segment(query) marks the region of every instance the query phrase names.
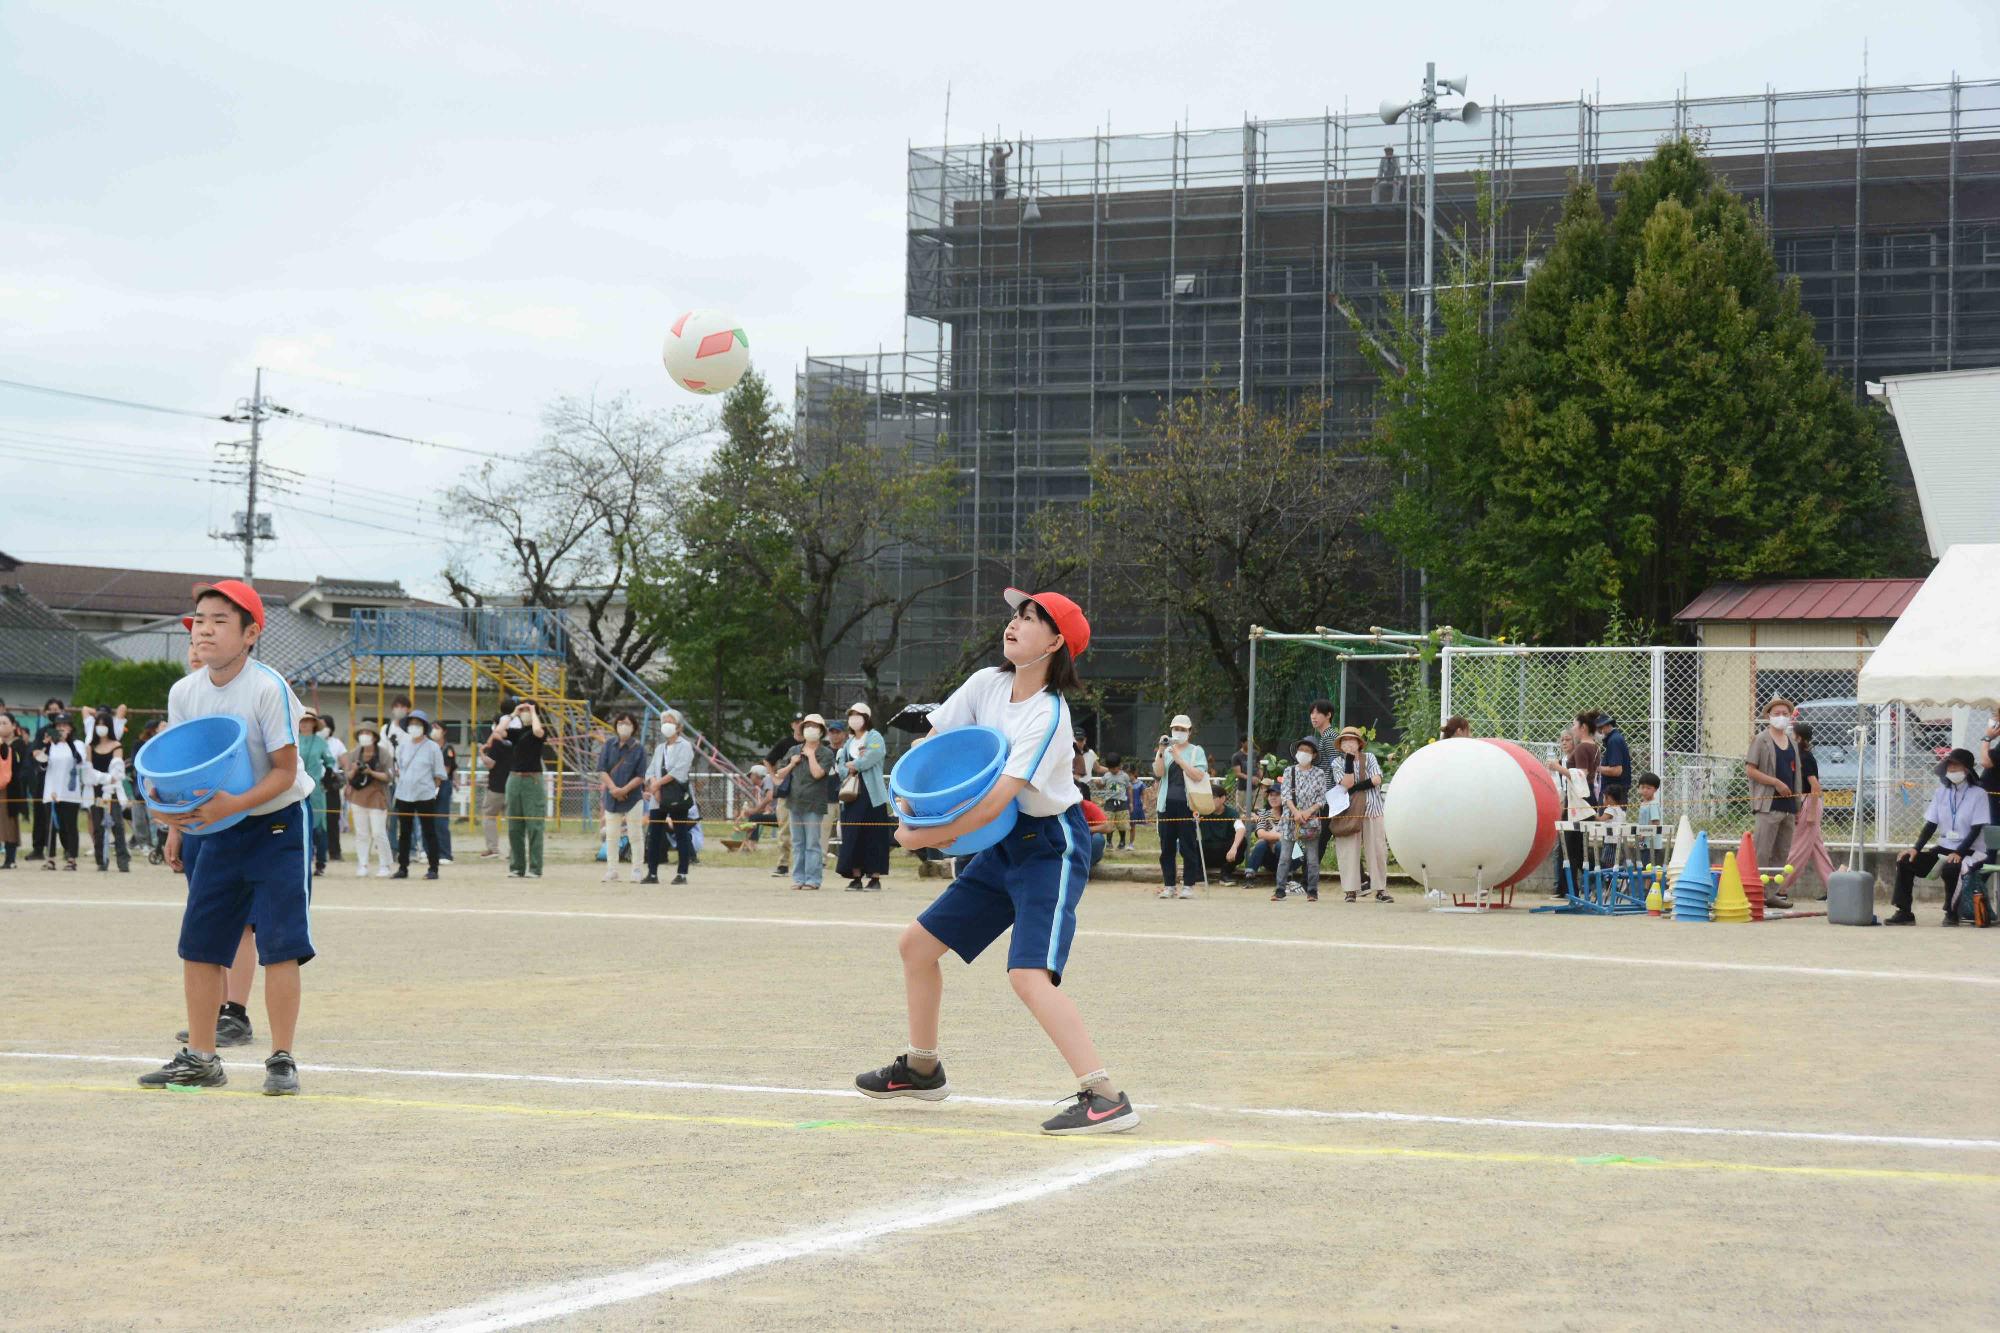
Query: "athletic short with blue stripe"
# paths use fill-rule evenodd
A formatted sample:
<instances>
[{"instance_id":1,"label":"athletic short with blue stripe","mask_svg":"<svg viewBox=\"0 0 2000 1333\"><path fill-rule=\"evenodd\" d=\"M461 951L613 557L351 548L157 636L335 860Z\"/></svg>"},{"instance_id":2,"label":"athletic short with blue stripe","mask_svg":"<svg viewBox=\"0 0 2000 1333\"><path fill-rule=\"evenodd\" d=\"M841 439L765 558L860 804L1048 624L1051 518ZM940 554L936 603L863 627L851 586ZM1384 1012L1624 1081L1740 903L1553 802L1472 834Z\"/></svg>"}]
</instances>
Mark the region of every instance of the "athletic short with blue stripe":
<instances>
[{"instance_id":1,"label":"athletic short with blue stripe","mask_svg":"<svg viewBox=\"0 0 2000 1333\"><path fill-rule=\"evenodd\" d=\"M255 923L259 963L267 965L295 960L304 964L316 955L310 938L308 914L312 859L308 804L302 801L266 815L248 817L230 828L182 840L182 856L188 880L188 895L179 941L179 956L187 961L229 966L233 962L244 926Z\"/></svg>"},{"instance_id":2,"label":"athletic short with blue stripe","mask_svg":"<svg viewBox=\"0 0 2000 1333\"><path fill-rule=\"evenodd\" d=\"M1008 969L1044 968L1059 986L1076 926L1076 906L1088 881L1091 845L1081 806L1073 806L1061 815L1035 818L1022 814L1006 839L975 856L967 868L917 919L921 927L969 963L1011 926L1013 933L1008 952Z\"/></svg>"}]
</instances>

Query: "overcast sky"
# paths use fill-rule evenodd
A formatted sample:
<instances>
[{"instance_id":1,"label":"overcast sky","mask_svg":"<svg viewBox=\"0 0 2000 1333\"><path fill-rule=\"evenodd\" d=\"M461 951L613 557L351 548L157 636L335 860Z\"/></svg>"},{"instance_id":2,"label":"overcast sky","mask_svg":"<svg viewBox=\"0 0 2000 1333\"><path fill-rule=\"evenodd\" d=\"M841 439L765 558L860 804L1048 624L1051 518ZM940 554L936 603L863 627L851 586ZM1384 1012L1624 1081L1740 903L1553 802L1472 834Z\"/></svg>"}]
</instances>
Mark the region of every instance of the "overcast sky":
<instances>
[{"instance_id":1,"label":"overcast sky","mask_svg":"<svg viewBox=\"0 0 2000 1333\"><path fill-rule=\"evenodd\" d=\"M1859 79L1865 37L1872 84L2000 75L2000 5L1630 4L1026 3L984 6L690 4L139 5L11 0L0 17L0 377L219 413L250 392L254 366L277 402L378 429L509 454L532 445L539 406L556 393L630 392L649 407L687 404L657 361L665 325L685 307L735 311L786 402L803 351L852 352L901 342L905 146L939 142L949 80L955 142L990 132L1039 137L1166 129L1185 118L1198 128L1364 106L1415 87L1426 57L1473 74L1473 97L1517 102L1570 97L1597 84L1607 101L1849 86ZM241 556L207 537L241 501L207 477L212 442L239 436L228 426L0 389L0 550L28 559L228 572ZM412 508L454 482L467 457L286 423L268 434L272 462L308 475L258 564L269 575L394 578L435 596L446 549L440 524L412 522Z\"/></svg>"}]
</instances>

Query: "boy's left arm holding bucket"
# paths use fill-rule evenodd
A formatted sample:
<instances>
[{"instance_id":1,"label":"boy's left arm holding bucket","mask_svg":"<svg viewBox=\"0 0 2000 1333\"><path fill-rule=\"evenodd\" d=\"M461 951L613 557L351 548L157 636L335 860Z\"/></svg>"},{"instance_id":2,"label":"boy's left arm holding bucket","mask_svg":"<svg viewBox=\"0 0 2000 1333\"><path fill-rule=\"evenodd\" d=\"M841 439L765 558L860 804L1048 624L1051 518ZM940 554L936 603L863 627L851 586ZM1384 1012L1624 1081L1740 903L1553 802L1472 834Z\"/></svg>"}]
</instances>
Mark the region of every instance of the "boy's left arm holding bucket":
<instances>
[{"instance_id":1,"label":"boy's left arm holding bucket","mask_svg":"<svg viewBox=\"0 0 2000 1333\"><path fill-rule=\"evenodd\" d=\"M293 786L298 776L299 754L294 736L303 708L287 688L260 692L255 706L242 719L247 727L246 743L263 747L270 760L270 770L241 795L218 790L192 810L180 813L155 812L155 818L169 826L168 860L178 866L179 839L183 830L198 831L242 811L251 810L280 796ZM169 727L182 720L174 704L183 686L196 682L194 676L177 683L169 698Z\"/></svg>"}]
</instances>

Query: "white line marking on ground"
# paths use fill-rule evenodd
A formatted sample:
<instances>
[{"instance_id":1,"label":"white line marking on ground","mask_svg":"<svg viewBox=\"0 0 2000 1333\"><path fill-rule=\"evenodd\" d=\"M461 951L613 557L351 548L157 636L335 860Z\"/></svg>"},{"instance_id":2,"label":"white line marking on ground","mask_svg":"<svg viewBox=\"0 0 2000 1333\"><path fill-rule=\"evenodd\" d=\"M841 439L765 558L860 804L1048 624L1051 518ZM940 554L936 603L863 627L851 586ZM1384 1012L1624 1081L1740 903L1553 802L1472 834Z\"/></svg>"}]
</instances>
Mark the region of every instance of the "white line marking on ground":
<instances>
[{"instance_id":1,"label":"white line marking on ground","mask_svg":"<svg viewBox=\"0 0 2000 1333\"><path fill-rule=\"evenodd\" d=\"M1441 1125L1535 1131L1746 1138L1948 1150L2000 1150L2000 1139L1966 1139L1880 1134L1614 1122L1534 1120L1370 1110L1232 1107L1195 1103L1182 1104L1137 1102L1138 1109L1280 1119ZM371 1066L299 1064L302 1072L363 1075L451 1081L489 1081L563 1086L606 1087L864 1101L853 1088L815 1088L609 1076L576 1076L485 1071L453 1071ZM0 1058L59 1062L158 1065L158 1057L10 1051L0 1051ZM953 1091L950 1102L999 1107L1047 1107L1050 1099L969 1095ZM262 1062L230 1061L225 1066L246 1071L262 1070Z\"/></svg>"},{"instance_id":2,"label":"white line marking on ground","mask_svg":"<svg viewBox=\"0 0 2000 1333\"><path fill-rule=\"evenodd\" d=\"M570 1316L774 1264L858 1248L886 1236L934 1227L1067 1192L1105 1177L1208 1151L1206 1144L1142 1150L1020 1180L1013 1184L890 1213L874 1213L768 1240L740 1244L689 1259L663 1261L635 1269L531 1289L442 1312L396 1326L387 1333L487 1333Z\"/></svg>"},{"instance_id":3,"label":"white line marking on ground","mask_svg":"<svg viewBox=\"0 0 2000 1333\"><path fill-rule=\"evenodd\" d=\"M1374 952L1398 952L1477 958L1491 958L1831 978L1964 984L2000 988L2000 975L1944 974L1910 971L1604 955L1571 952L1356 941L1089 929L1076 932L1086 938ZM464 907L345 904L319 904L312 911L387 914L458 915L869 930L902 930L905 923L809 918ZM0 906L184 908L182 901L0 898Z\"/></svg>"}]
</instances>

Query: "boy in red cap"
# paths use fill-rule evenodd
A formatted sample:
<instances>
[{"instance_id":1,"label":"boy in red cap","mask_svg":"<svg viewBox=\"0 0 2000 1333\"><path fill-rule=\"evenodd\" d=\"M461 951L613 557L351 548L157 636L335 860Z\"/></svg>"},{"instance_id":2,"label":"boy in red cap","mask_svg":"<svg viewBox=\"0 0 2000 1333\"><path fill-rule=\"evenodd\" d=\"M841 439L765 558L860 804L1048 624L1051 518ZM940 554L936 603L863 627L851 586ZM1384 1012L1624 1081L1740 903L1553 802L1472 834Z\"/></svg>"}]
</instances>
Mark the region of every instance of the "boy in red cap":
<instances>
[{"instance_id":1,"label":"boy in red cap","mask_svg":"<svg viewBox=\"0 0 2000 1333\"><path fill-rule=\"evenodd\" d=\"M1074 1002L1058 989L1076 926L1076 906L1090 875L1091 840L1072 770L1073 747L1052 742L1072 736L1074 724L1063 693L1081 688L1074 661L1089 645L1090 627L1080 608L1065 595L1007 590L1004 597L1015 611L1004 632L1005 665L978 671L930 716L931 736L966 726L991 726L1010 738L1009 755L991 792L953 821L938 828L898 827L897 840L907 848L942 847L991 823L1012 802L1019 801L1019 821L1002 841L980 853L900 937L908 1011L909 1047L887 1066L857 1076L856 1088L870 1098L911 1097L937 1102L950 1094L937 1048L942 993L941 957L955 951L968 963L1011 927L1008 963L1010 983L1077 1075L1078 1089L1063 1111L1042 1125L1051 1135L1114 1132L1136 1128L1140 1117L1106 1073Z\"/></svg>"},{"instance_id":2,"label":"boy in red cap","mask_svg":"<svg viewBox=\"0 0 2000 1333\"><path fill-rule=\"evenodd\" d=\"M226 978L246 925L254 925L274 1048L266 1063L265 1094L292 1095L300 1090L292 1049L300 1003L300 966L314 956L307 916L312 857L309 806L311 780L299 765L298 724L305 710L279 673L251 656L266 621L263 603L253 587L237 579L196 586L194 611L189 620L192 653L203 665L173 685L168 701L168 729L198 717L233 715L244 723L253 782L243 793L215 792L191 811L156 815L169 829L165 856L173 869L187 871L188 891L179 944L189 1022L187 1043L166 1065L138 1080L145 1087L213 1087L227 1082L217 1050L217 1017L226 997ZM212 827L237 815L243 818L226 829Z\"/></svg>"}]
</instances>

